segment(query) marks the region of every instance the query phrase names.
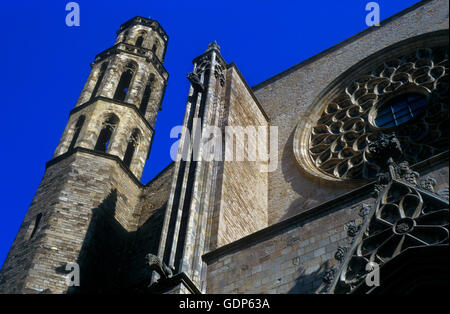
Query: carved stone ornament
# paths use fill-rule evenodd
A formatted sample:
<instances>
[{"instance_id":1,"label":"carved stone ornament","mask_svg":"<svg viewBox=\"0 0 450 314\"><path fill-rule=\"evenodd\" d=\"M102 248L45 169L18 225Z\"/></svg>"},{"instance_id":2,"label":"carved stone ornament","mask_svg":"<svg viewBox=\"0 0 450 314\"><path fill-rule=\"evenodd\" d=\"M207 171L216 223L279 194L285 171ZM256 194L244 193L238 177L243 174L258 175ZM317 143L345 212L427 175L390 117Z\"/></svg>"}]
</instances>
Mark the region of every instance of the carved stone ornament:
<instances>
[{"instance_id":1,"label":"carved stone ornament","mask_svg":"<svg viewBox=\"0 0 450 314\"><path fill-rule=\"evenodd\" d=\"M417 180L419 177L419 173L410 169L409 167L409 163L405 161L400 163L396 166L396 170L397 178L401 179L411 184L416 185L417 185Z\"/></svg>"},{"instance_id":2,"label":"carved stone ornament","mask_svg":"<svg viewBox=\"0 0 450 314\"><path fill-rule=\"evenodd\" d=\"M327 284L329 284L333 281L335 274L335 270L331 268L330 268L326 270L322 278L323 282Z\"/></svg>"},{"instance_id":3,"label":"carved stone ornament","mask_svg":"<svg viewBox=\"0 0 450 314\"><path fill-rule=\"evenodd\" d=\"M223 66L216 62L216 63L214 70L214 74L217 81L218 79L219 84L223 87L225 82L225 79Z\"/></svg>"},{"instance_id":4,"label":"carved stone ornament","mask_svg":"<svg viewBox=\"0 0 450 314\"><path fill-rule=\"evenodd\" d=\"M355 237L359 230L360 230L360 226L356 224L357 223L353 220L346 224L347 234L350 237Z\"/></svg>"},{"instance_id":5,"label":"carved stone ornament","mask_svg":"<svg viewBox=\"0 0 450 314\"><path fill-rule=\"evenodd\" d=\"M173 270L170 268L164 263L163 263L159 257L150 253L146 255L145 259L146 263L152 271L156 271L160 277L160 280L164 280L172 277L173 275Z\"/></svg>"},{"instance_id":6,"label":"carved stone ornament","mask_svg":"<svg viewBox=\"0 0 450 314\"><path fill-rule=\"evenodd\" d=\"M347 247L339 246L334 256L336 260L340 261L341 262L344 258L346 254L348 249Z\"/></svg>"},{"instance_id":7,"label":"carved stone ornament","mask_svg":"<svg viewBox=\"0 0 450 314\"><path fill-rule=\"evenodd\" d=\"M216 51L220 52L220 47L217 43L216 41L213 42L208 45L207 51L206 49L205 53L206 52L213 50L218 50Z\"/></svg>"},{"instance_id":8,"label":"carved stone ornament","mask_svg":"<svg viewBox=\"0 0 450 314\"><path fill-rule=\"evenodd\" d=\"M355 238L352 248L348 251L334 282L330 287L329 293L350 293L357 286L365 284L364 280L368 272L366 267L369 262L376 263L381 267L387 262L401 254L409 248L447 244L449 238L448 223L448 216L449 212L448 203L437 197L431 196L407 182L394 179L380 192L375 210L371 216L361 227Z\"/></svg>"},{"instance_id":9,"label":"carved stone ornament","mask_svg":"<svg viewBox=\"0 0 450 314\"><path fill-rule=\"evenodd\" d=\"M332 181L352 181L373 179L380 170L379 160L374 155L383 151L384 147L371 145L379 138L379 133L386 133L386 137L394 128L403 149L405 160L412 164L429 158L448 149L449 138L447 129L449 124L448 85L448 49L445 45L432 48L419 48L394 58L396 51L384 52L386 56L384 63L374 63L372 69L346 85L342 83L332 83L337 86L329 90L331 95L325 94L315 101L308 110L307 114L317 120L313 123L300 121L294 136L294 154L302 169L315 176ZM425 110L407 122L390 129L379 128L374 123L379 108L389 99L412 91L428 97ZM343 78L341 82L346 82L347 78ZM345 74L349 79L352 74ZM370 68L368 60L366 67ZM382 158L382 154L377 155Z\"/></svg>"},{"instance_id":10,"label":"carved stone ornament","mask_svg":"<svg viewBox=\"0 0 450 314\"><path fill-rule=\"evenodd\" d=\"M371 206L367 204L362 203L361 208L359 212L359 216L365 219L369 213L371 209Z\"/></svg>"},{"instance_id":11,"label":"carved stone ornament","mask_svg":"<svg viewBox=\"0 0 450 314\"><path fill-rule=\"evenodd\" d=\"M190 72L187 76L187 78L190 82L195 91L199 92L203 92L204 91L204 87L200 80L200 79L199 75L193 72Z\"/></svg>"},{"instance_id":12,"label":"carved stone ornament","mask_svg":"<svg viewBox=\"0 0 450 314\"><path fill-rule=\"evenodd\" d=\"M372 157L377 161L379 166L383 166L388 164L389 159L396 160L402 155L402 151L400 143L394 132L388 134L380 133L376 139L368 145L368 149Z\"/></svg>"}]
</instances>

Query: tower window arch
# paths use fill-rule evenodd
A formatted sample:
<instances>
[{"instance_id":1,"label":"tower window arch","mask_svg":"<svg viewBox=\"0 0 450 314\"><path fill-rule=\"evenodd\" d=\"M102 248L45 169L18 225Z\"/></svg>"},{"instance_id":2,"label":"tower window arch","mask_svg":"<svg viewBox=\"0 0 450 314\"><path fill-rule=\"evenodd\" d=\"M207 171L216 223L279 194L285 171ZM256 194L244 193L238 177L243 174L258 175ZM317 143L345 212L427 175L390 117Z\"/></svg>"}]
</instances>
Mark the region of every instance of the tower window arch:
<instances>
[{"instance_id":1,"label":"tower window arch","mask_svg":"<svg viewBox=\"0 0 450 314\"><path fill-rule=\"evenodd\" d=\"M146 34L146 32L145 31L141 31L139 34L137 40L136 38L135 46L140 47L142 47Z\"/></svg>"},{"instance_id":2,"label":"tower window arch","mask_svg":"<svg viewBox=\"0 0 450 314\"><path fill-rule=\"evenodd\" d=\"M155 41L152 47L152 52L156 54L159 46L159 40L157 39L155 39Z\"/></svg>"},{"instance_id":3,"label":"tower window arch","mask_svg":"<svg viewBox=\"0 0 450 314\"><path fill-rule=\"evenodd\" d=\"M126 166L130 167L132 161L137 147L138 147L139 143L140 133L138 129L134 129L130 137L125 153L123 161Z\"/></svg>"},{"instance_id":4,"label":"tower window arch","mask_svg":"<svg viewBox=\"0 0 450 314\"><path fill-rule=\"evenodd\" d=\"M101 66L97 81L95 86L92 92L90 99L91 100L96 96L97 92L105 74L107 67L108 63L106 62L104 62Z\"/></svg>"},{"instance_id":5,"label":"tower window arch","mask_svg":"<svg viewBox=\"0 0 450 314\"><path fill-rule=\"evenodd\" d=\"M132 79L136 71L137 67L136 63L134 62L129 62L126 66L121 76L117 87L114 95L114 99L121 101L124 101L129 91Z\"/></svg>"},{"instance_id":6,"label":"tower window arch","mask_svg":"<svg viewBox=\"0 0 450 314\"><path fill-rule=\"evenodd\" d=\"M129 32L128 30L126 31L125 32L123 36L122 42L125 42L125 44L128 38Z\"/></svg>"},{"instance_id":7,"label":"tower window arch","mask_svg":"<svg viewBox=\"0 0 450 314\"><path fill-rule=\"evenodd\" d=\"M153 72L150 76L145 88L144 92L139 108L140 112L144 115L145 115L150 98L152 90L152 85L154 81L154 75Z\"/></svg>"},{"instance_id":8,"label":"tower window arch","mask_svg":"<svg viewBox=\"0 0 450 314\"><path fill-rule=\"evenodd\" d=\"M427 99L424 95L416 93L405 93L393 98L383 105L380 108L377 112L377 115L375 119L375 123L377 127L382 128L388 128L398 126L410 120L422 112L425 108L427 104Z\"/></svg>"},{"instance_id":9,"label":"tower window arch","mask_svg":"<svg viewBox=\"0 0 450 314\"><path fill-rule=\"evenodd\" d=\"M119 120L116 115L111 115L103 122L101 130L94 149L98 151L105 152L107 151L110 145L111 138L114 131L117 126Z\"/></svg>"},{"instance_id":10,"label":"tower window arch","mask_svg":"<svg viewBox=\"0 0 450 314\"><path fill-rule=\"evenodd\" d=\"M35 218L33 224L29 226L32 227L30 237L29 235L29 240L31 240L33 238L37 231L41 220L42 218L42 213L39 213Z\"/></svg>"},{"instance_id":11,"label":"tower window arch","mask_svg":"<svg viewBox=\"0 0 450 314\"><path fill-rule=\"evenodd\" d=\"M83 115L79 117L76 123L72 139L68 149L68 151L72 150L74 147L78 138L82 128L85 121L85 116Z\"/></svg>"}]
</instances>

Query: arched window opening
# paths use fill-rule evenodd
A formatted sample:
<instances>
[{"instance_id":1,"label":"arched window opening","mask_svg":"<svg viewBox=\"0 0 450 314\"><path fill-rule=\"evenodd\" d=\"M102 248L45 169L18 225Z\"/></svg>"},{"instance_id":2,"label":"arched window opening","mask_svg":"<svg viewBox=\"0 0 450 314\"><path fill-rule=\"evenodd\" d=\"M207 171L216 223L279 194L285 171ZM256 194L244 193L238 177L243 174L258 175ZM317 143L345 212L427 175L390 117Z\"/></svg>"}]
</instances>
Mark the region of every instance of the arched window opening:
<instances>
[{"instance_id":1,"label":"arched window opening","mask_svg":"<svg viewBox=\"0 0 450 314\"><path fill-rule=\"evenodd\" d=\"M103 123L97 142L94 149L98 151L105 152L106 152L110 145L110 143L111 137L117 125L119 120L116 116L112 115Z\"/></svg>"},{"instance_id":2,"label":"arched window opening","mask_svg":"<svg viewBox=\"0 0 450 314\"><path fill-rule=\"evenodd\" d=\"M105 74L108 63L106 62L104 62L101 66L97 81L95 86L92 92L90 99L91 100L96 96L97 92Z\"/></svg>"},{"instance_id":3,"label":"arched window opening","mask_svg":"<svg viewBox=\"0 0 450 314\"><path fill-rule=\"evenodd\" d=\"M37 230L42 217L42 213L39 213L35 218L33 228L31 234L29 238L31 240L34 236Z\"/></svg>"},{"instance_id":4,"label":"arched window opening","mask_svg":"<svg viewBox=\"0 0 450 314\"><path fill-rule=\"evenodd\" d=\"M126 42L129 34L129 33L128 29L124 34L122 41L122 42Z\"/></svg>"},{"instance_id":5,"label":"arched window opening","mask_svg":"<svg viewBox=\"0 0 450 314\"><path fill-rule=\"evenodd\" d=\"M152 90L152 85L154 81L155 77L153 73L151 73L147 84L145 88L144 92L139 108L140 111L144 116L147 110L148 102L149 102Z\"/></svg>"},{"instance_id":6,"label":"arched window opening","mask_svg":"<svg viewBox=\"0 0 450 314\"><path fill-rule=\"evenodd\" d=\"M156 39L152 47L152 52L156 54L157 50L159 46L159 42L158 39Z\"/></svg>"},{"instance_id":7,"label":"arched window opening","mask_svg":"<svg viewBox=\"0 0 450 314\"><path fill-rule=\"evenodd\" d=\"M129 91L130 86L132 79L137 67L135 63L131 62L130 61L125 68L125 70L122 74L115 92L114 99L121 101L124 101Z\"/></svg>"},{"instance_id":8,"label":"arched window opening","mask_svg":"<svg viewBox=\"0 0 450 314\"><path fill-rule=\"evenodd\" d=\"M130 137L125 153L123 161L126 166L128 167L130 166L135 153L137 147L139 143L139 131L138 129L134 129L131 136Z\"/></svg>"},{"instance_id":9,"label":"arched window opening","mask_svg":"<svg viewBox=\"0 0 450 314\"><path fill-rule=\"evenodd\" d=\"M147 109L148 103L150 99L151 93L151 85L149 84L147 84L145 88L141 103L139 109L142 114L145 115Z\"/></svg>"},{"instance_id":10,"label":"arched window opening","mask_svg":"<svg viewBox=\"0 0 450 314\"><path fill-rule=\"evenodd\" d=\"M414 93L405 93L394 98L390 100L379 109L376 116L375 121L376 126L380 128L388 128L398 126L410 120L421 113L425 108L427 104L427 100L426 96L420 94Z\"/></svg>"},{"instance_id":11,"label":"arched window opening","mask_svg":"<svg viewBox=\"0 0 450 314\"><path fill-rule=\"evenodd\" d=\"M79 117L77 122L76 123L73 136L70 144L68 150L69 151L73 149L75 145L81 130L83 126L85 120L85 116L83 115Z\"/></svg>"},{"instance_id":12,"label":"arched window opening","mask_svg":"<svg viewBox=\"0 0 450 314\"><path fill-rule=\"evenodd\" d=\"M142 45L144 41L146 33L147 32L140 32L135 44L135 46L140 47L142 47Z\"/></svg>"}]
</instances>

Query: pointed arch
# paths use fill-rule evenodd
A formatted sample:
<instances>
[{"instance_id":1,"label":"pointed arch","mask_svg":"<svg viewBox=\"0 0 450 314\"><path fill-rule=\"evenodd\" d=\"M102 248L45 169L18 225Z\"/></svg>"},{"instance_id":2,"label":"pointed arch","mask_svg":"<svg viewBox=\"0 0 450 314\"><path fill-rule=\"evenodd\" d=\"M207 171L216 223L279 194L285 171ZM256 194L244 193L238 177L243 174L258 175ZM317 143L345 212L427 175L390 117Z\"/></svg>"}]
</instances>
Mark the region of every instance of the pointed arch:
<instances>
[{"instance_id":1,"label":"pointed arch","mask_svg":"<svg viewBox=\"0 0 450 314\"><path fill-rule=\"evenodd\" d=\"M152 86L155 79L155 76L152 72L149 77L148 81L146 85L142 99L139 107L139 111L145 116L145 114L147 110L148 102L149 102L152 91Z\"/></svg>"},{"instance_id":2,"label":"pointed arch","mask_svg":"<svg viewBox=\"0 0 450 314\"><path fill-rule=\"evenodd\" d=\"M123 36L122 42L126 43L127 39L128 39L129 31L128 29L127 32L126 30Z\"/></svg>"},{"instance_id":3,"label":"pointed arch","mask_svg":"<svg viewBox=\"0 0 450 314\"><path fill-rule=\"evenodd\" d=\"M78 138L82 128L85 121L85 116L83 115L81 115L76 122L73 134L72 139L68 148L68 151L72 150L74 147Z\"/></svg>"},{"instance_id":4,"label":"pointed arch","mask_svg":"<svg viewBox=\"0 0 450 314\"><path fill-rule=\"evenodd\" d=\"M140 47L142 47L144 41L147 34L148 33L144 31L140 31L136 40L135 45L135 46Z\"/></svg>"},{"instance_id":5,"label":"pointed arch","mask_svg":"<svg viewBox=\"0 0 450 314\"><path fill-rule=\"evenodd\" d=\"M130 167L132 161L135 154L136 150L139 145L140 139L140 132L136 127L132 132L132 133L128 142L123 161L126 166Z\"/></svg>"},{"instance_id":6,"label":"pointed arch","mask_svg":"<svg viewBox=\"0 0 450 314\"><path fill-rule=\"evenodd\" d=\"M113 133L117 126L119 122L119 118L116 115L112 114L108 116L108 117L102 124L102 128L100 132L94 149L98 151L105 152L109 149L110 145L110 143Z\"/></svg>"},{"instance_id":7,"label":"pointed arch","mask_svg":"<svg viewBox=\"0 0 450 314\"><path fill-rule=\"evenodd\" d=\"M159 40L157 39L155 39L155 41L152 47L152 51L155 55L156 54L159 47Z\"/></svg>"},{"instance_id":8,"label":"pointed arch","mask_svg":"<svg viewBox=\"0 0 450 314\"><path fill-rule=\"evenodd\" d=\"M96 95L102 81L106 71L108 64L108 62L103 62L105 63L102 63L99 74L97 80L96 84L91 94L90 100L92 100Z\"/></svg>"},{"instance_id":9,"label":"pointed arch","mask_svg":"<svg viewBox=\"0 0 450 314\"><path fill-rule=\"evenodd\" d=\"M121 76L115 92L114 97L115 100L124 101L129 91L130 86L133 78L137 70L137 66L136 62L132 61L128 62Z\"/></svg>"}]
</instances>

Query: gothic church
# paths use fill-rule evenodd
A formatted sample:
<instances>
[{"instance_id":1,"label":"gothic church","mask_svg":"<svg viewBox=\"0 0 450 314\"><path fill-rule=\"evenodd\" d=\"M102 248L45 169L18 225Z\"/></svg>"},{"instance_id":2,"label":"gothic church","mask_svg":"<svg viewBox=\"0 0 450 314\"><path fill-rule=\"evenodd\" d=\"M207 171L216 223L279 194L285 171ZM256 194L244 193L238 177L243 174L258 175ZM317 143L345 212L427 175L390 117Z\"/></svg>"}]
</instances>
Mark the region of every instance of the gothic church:
<instances>
[{"instance_id":1,"label":"gothic church","mask_svg":"<svg viewBox=\"0 0 450 314\"><path fill-rule=\"evenodd\" d=\"M368 29L252 87L248 86L236 64L225 61L216 42L210 44L204 53L194 59L183 125L195 137L200 135L192 130L215 126L223 131L228 126L256 126L267 129L268 140L275 125L277 129L273 171L262 171L268 161L212 161L179 158L148 183L141 183L140 178L153 141L155 123L169 77L164 65L168 36L161 25L153 19L136 17L121 25L114 45L96 56L89 76L53 155L0 273L0 293L168 293L172 294L227 293L415 293L448 289L448 171L449 125L448 0L424 0ZM194 154L185 133L179 140L178 154ZM70 265L79 265L79 285L73 283ZM378 271L379 283L369 280ZM249 146L256 139L248 136Z\"/></svg>"}]
</instances>

